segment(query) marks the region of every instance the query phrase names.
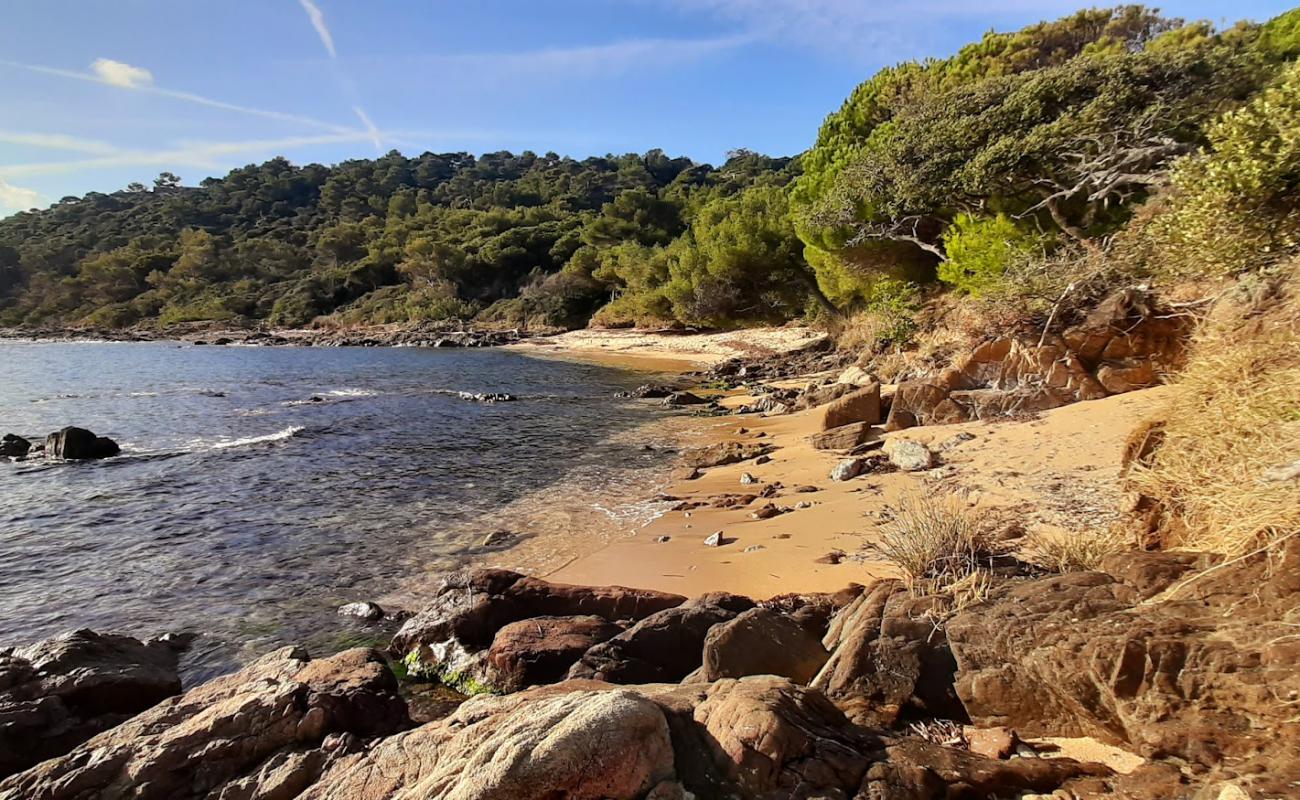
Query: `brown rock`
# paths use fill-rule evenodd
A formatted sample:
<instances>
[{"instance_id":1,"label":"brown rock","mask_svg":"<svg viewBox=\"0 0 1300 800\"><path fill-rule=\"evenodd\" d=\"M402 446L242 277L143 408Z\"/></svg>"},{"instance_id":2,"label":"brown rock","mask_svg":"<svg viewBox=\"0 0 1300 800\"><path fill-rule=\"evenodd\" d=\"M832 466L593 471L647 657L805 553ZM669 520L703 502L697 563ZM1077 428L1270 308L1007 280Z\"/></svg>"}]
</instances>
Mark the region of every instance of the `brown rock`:
<instances>
[{"instance_id":1,"label":"brown rock","mask_svg":"<svg viewBox=\"0 0 1300 800\"><path fill-rule=\"evenodd\" d=\"M878 439L879 429L873 428L870 423L858 422L844 425L809 436L808 440L814 448L821 450L847 451L866 443Z\"/></svg>"},{"instance_id":2,"label":"brown rock","mask_svg":"<svg viewBox=\"0 0 1300 800\"><path fill-rule=\"evenodd\" d=\"M978 726L1013 726L1024 735L1088 735L1129 747L1145 757L1179 757L1203 772L1230 764L1235 774L1265 776L1300 774L1300 724L1277 698L1300 697L1300 646L1284 621L1300 598L1300 538L1281 543L1271 559L1261 555L1197 573L1187 570L1187 554L1165 554L1171 563L1160 568L1153 553L1125 576L1132 584L1103 573L1076 573L1010 586L989 602L958 615L947 624L948 637L960 668L955 688ZM1259 777L1259 791L1267 797L1266 777Z\"/></svg>"},{"instance_id":3,"label":"brown rock","mask_svg":"<svg viewBox=\"0 0 1300 800\"><path fill-rule=\"evenodd\" d=\"M586 678L621 684L679 681L701 665L704 641L709 629L736 616L735 612L714 605L694 605L670 609L651 615L617 636L588 650L569 672L569 679Z\"/></svg>"},{"instance_id":4,"label":"brown rock","mask_svg":"<svg viewBox=\"0 0 1300 800\"><path fill-rule=\"evenodd\" d=\"M817 636L786 615L767 608L755 608L740 614L735 619L713 626L705 637L701 679L710 682L723 678L736 678L752 675L775 675L788 678L796 683L805 684L812 680L829 656Z\"/></svg>"},{"instance_id":5,"label":"brown rock","mask_svg":"<svg viewBox=\"0 0 1300 800\"><path fill-rule=\"evenodd\" d=\"M857 389L836 399L825 406L820 415L819 424L820 430L824 431L855 423L877 424L882 421L880 411L880 385L875 382L863 388Z\"/></svg>"},{"instance_id":6,"label":"brown rock","mask_svg":"<svg viewBox=\"0 0 1300 800\"><path fill-rule=\"evenodd\" d=\"M1131 360L1126 362L1106 363L1099 367L1096 374L1097 380L1110 394L1117 394L1154 386L1160 381L1154 363L1149 360Z\"/></svg>"},{"instance_id":7,"label":"brown rock","mask_svg":"<svg viewBox=\"0 0 1300 800\"><path fill-rule=\"evenodd\" d=\"M729 441L687 450L683 455L683 462L688 467L705 468L742 462L775 451L775 446L751 442L741 442Z\"/></svg>"},{"instance_id":8,"label":"brown rock","mask_svg":"<svg viewBox=\"0 0 1300 800\"><path fill-rule=\"evenodd\" d=\"M587 615L563 617L536 617L508 624L498 631L487 654L485 683L496 690L507 693L518 691L528 686L550 683L562 680L569 669L588 649L621 633L624 628L601 617Z\"/></svg>"},{"instance_id":9,"label":"brown rock","mask_svg":"<svg viewBox=\"0 0 1300 800\"><path fill-rule=\"evenodd\" d=\"M130 637L99 634L81 629L27 647L0 651L0 777L10 775L44 760L63 755L89 738L180 692L176 652L164 642L143 643Z\"/></svg>"},{"instance_id":10,"label":"brown rock","mask_svg":"<svg viewBox=\"0 0 1300 800\"><path fill-rule=\"evenodd\" d=\"M964 730L969 750L973 753L992 759L1006 759L1011 756L1020 740L1013 730L1003 727L991 728L976 728L968 727Z\"/></svg>"}]
</instances>

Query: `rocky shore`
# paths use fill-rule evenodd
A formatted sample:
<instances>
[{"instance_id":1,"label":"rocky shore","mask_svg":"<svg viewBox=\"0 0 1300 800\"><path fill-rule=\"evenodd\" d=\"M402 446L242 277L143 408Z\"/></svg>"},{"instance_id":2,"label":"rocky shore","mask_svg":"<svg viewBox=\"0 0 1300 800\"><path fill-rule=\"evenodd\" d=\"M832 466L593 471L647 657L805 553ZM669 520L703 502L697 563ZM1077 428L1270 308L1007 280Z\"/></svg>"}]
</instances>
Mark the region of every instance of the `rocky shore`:
<instances>
[{"instance_id":1,"label":"rocky shore","mask_svg":"<svg viewBox=\"0 0 1300 800\"><path fill-rule=\"evenodd\" d=\"M118 798L383 798L626 798L630 800L705 798L902 800L990 798L1239 800L1290 797L1300 791L1300 650L1293 620L1300 595L1300 538L1293 533L1245 554L1125 548L1073 562L1035 557L1032 545L1140 516L1119 485L1137 450L1129 434L1162 396L1156 365L1178 364L1185 336L1146 297L1130 293L1110 299L1060 338L1015 337L989 342L944 372L887 385L816 340L787 352L722 360L679 384L645 386L632 396L698 419L697 435L663 495L657 520L543 577L499 567L522 551L493 548L480 565L446 575L403 613L360 602L339 613L392 634L386 645L315 658L298 647L267 654L240 671L183 691L174 669L180 641L140 641L83 630L0 655L0 800ZM979 534L966 579L942 585L882 554L880 535L907 512L908 498L946 498Z\"/></svg>"},{"instance_id":2,"label":"rocky shore","mask_svg":"<svg viewBox=\"0 0 1300 800\"><path fill-rule=\"evenodd\" d=\"M0 329L0 339L11 339L54 342L71 341L149 342L156 341L181 341L197 345L228 346L373 347L406 346L431 347L492 347L518 342L530 334L516 330L463 330L434 325L394 325L347 329L289 329L233 328L203 324L155 328L52 328L32 327Z\"/></svg>"}]
</instances>

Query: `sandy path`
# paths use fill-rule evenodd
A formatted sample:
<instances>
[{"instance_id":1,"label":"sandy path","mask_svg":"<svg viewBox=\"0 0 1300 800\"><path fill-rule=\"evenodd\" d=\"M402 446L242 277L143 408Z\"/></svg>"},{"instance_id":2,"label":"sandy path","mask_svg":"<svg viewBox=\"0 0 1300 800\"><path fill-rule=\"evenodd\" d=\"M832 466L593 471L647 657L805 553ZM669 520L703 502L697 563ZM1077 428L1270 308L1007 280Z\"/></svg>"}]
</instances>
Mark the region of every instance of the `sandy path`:
<instances>
[{"instance_id":1,"label":"sandy path","mask_svg":"<svg viewBox=\"0 0 1300 800\"><path fill-rule=\"evenodd\" d=\"M1158 388L1055 409L1035 419L925 427L886 435L886 439L913 439L937 446L963 433L975 436L941 453L943 465L930 472L871 475L836 484L827 477L839 456L813 449L804 438L814 430L813 411L772 418L732 417L701 421L700 439L750 439L765 433L764 440L781 446L762 467L749 463L712 468L699 480L671 484L666 491L683 499L700 499L727 493L751 492L777 481L786 487L771 501L782 507L809 500L813 506L761 521L748 516L763 500L739 509L697 509L691 512L672 511L545 575L548 579L577 584L616 584L694 594L721 589L760 598L786 592L838 590L851 582L864 583L891 574L889 567L872 558L869 550L882 511L906 493L961 492L979 509L1019 519L1027 528L1064 532L1105 525L1119 513L1120 497L1117 482L1125 441L1130 431L1160 403L1166 391ZM720 548L705 547L702 540L717 530L733 541ZM815 560L836 549L848 555L840 564L819 564ZM741 486L739 477L749 471L762 482L756 486ZM816 485L816 493L796 494L790 490L799 485ZM749 429L745 435L736 434L739 425Z\"/></svg>"}]
</instances>

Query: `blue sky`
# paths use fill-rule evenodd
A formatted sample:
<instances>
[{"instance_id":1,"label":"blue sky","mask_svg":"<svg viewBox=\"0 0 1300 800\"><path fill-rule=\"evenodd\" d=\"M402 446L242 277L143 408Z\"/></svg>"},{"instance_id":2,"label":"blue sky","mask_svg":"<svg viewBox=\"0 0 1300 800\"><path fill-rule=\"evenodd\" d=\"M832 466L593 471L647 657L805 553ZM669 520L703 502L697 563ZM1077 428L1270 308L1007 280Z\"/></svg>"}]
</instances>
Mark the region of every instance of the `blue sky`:
<instances>
[{"instance_id":1,"label":"blue sky","mask_svg":"<svg viewBox=\"0 0 1300 800\"><path fill-rule=\"evenodd\" d=\"M578 156L659 149L717 163L729 149L744 147L775 155L796 153L811 145L821 120L860 82L881 66L907 59L946 55L990 29L1006 30L1074 11L1080 3L1052 0L639 0L325 0L6 0L0 35L0 215L90 191L112 191L172 170L188 184L281 154L299 163L329 163L386 152L530 150ZM1169 15L1212 20L1265 19L1291 7L1285 0L1182 0L1160 4Z\"/></svg>"}]
</instances>

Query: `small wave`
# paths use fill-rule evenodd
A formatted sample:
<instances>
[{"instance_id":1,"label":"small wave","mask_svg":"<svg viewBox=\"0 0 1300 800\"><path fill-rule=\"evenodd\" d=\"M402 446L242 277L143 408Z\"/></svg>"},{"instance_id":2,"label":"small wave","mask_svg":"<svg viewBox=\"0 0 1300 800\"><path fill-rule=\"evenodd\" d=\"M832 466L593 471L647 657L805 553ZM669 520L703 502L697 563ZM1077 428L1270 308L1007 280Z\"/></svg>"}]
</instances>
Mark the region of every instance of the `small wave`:
<instances>
[{"instance_id":1,"label":"small wave","mask_svg":"<svg viewBox=\"0 0 1300 800\"><path fill-rule=\"evenodd\" d=\"M313 395L306 399L285 401L280 404L286 407L293 407L326 403L345 402L376 396L380 393L373 390L345 388L341 389L331 390Z\"/></svg>"},{"instance_id":2,"label":"small wave","mask_svg":"<svg viewBox=\"0 0 1300 800\"><path fill-rule=\"evenodd\" d=\"M377 391L364 389L344 389L331 390L324 394L339 397L367 397L379 394Z\"/></svg>"},{"instance_id":3,"label":"small wave","mask_svg":"<svg viewBox=\"0 0 1300 800\"><path fill-rule=\"evenodd\" d=\"M131 392L126 395L129 397L157 397L159 393L157 392L141 391L139 392Z\"/></svg>"},{"instance_id":4,"label":"small wave","mask_svg":"<svg viewBox=\"0 0 1300 800\"><path fill-rule=\"evenodd\" d=\"M306 429L302 426L291 426L279 431L261 436L249 437L215 443L209 448L214 450L281 441L295 437Z\"/></svg>"}]
</instances>

